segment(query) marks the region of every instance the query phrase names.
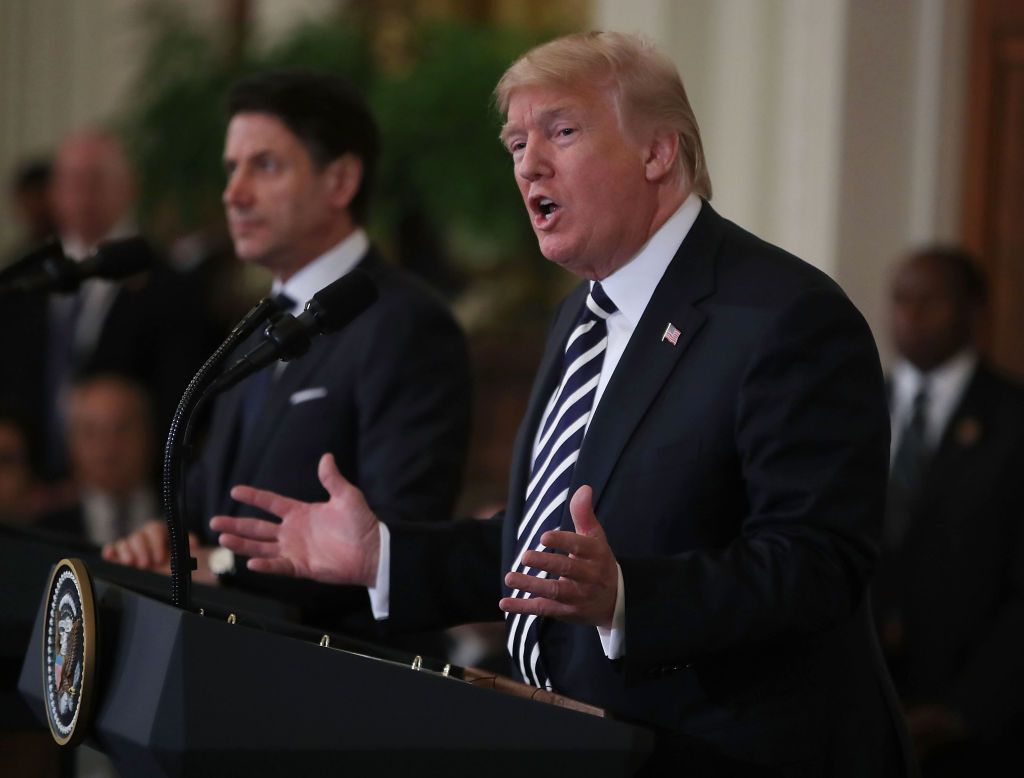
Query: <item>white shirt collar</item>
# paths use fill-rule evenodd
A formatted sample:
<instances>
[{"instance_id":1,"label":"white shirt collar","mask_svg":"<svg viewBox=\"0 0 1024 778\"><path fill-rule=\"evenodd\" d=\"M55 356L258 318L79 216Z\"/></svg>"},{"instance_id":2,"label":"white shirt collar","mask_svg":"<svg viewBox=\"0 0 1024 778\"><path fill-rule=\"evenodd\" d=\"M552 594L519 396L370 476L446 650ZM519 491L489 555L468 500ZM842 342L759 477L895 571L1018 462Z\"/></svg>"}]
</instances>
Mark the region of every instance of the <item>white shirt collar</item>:
<instances>
[{"instance_id":1,"label":"white shirt collar","mask_svg":"<svg viewBox=\"0 0 1024 778\"><path fill-rule=\"evenodd\" d=\"M285 282L275 279L272 286L272 294L284 293L296 302L292 314L303 310L307 301L323 288L347 273L362 259L369 249L369 240L363 228L357 228L338 244L303 267Z\"/></svg>"},{"instance_id":2,"label":"white shirt collar","mask_svg":"<svg viewBox=\"0 0 1024 778\"><path fill-rule=\"evenodd\" d=\"M927 380L929 394L959 396L973 372L977 363L977 353L969 348L961 351L941 365L924 374L907 360L901 360L895 367L893 371L894 390L896 398L912 401L922 384Z\"/></svg>"},{"instance_id":3,"label":"white shirt collar","mask_svg":"<svg viewBox=\"0 0 1024 778\"><path fill-rule=\"evenodd\" d=\"M903 359L893 368L892 427L892 440L891 452L894 457L900 440L913 411L913 401L923 383L927 380L927 390L925 410L926 420L926 440L929 446L937 446L975 371L978 361L978 355L972 348L966 348L939 366L925 374Z\"/></svg>"},{"instance_id":4,"label":"white shirt collar","mask_svg":"<svg viewBox=\"0 0 1024 778\"><path fill-rule=\"evenodd\" d=\"M658 284L699 214L702 204L701 198L692 192L677 210L654 234L632 259L606 278L601 281L602 288L633 327L639 322Z\"/></svg>"}]
</instances>

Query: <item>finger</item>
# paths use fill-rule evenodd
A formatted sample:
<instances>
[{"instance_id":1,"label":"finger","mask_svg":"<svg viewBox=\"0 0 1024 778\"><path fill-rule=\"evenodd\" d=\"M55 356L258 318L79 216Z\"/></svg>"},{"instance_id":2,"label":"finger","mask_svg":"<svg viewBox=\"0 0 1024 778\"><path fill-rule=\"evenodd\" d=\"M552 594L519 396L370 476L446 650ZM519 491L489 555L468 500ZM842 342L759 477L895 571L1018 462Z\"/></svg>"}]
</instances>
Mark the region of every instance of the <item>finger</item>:
<instances>
[{"instance_id":1,"label":"finger","mask_svg":"<svg viewBox=\"0 0 1024 778\"><path fill-rule=\"evenodd\" d=\"M260 509L280 517L300 503L282 495L244 485L237 485L231 489L231 497L237 501Z\"/></svg>"},{"instance_id":2,"label":"finger","mask_svg":"<svg viewBox=\"0 0 1024 778\"><path fill-rule=\"evenodd\" d=\"M270 558L277 557L280 553L280 549L277 543L253 540L231 534L221 534L219 538L219 544L240 555L257 558Z\"/></svg>"},{"instance_id":3,"label":"finger","mask_svg":"<svg viewBox=\"0 0 1024 778\"><path fill-rule=\"evenodd\" d=\"M535 596L563 602L567 602L573 599L570 593L571 586L566 586L564 581L558 579L542 578L535 576L512 572L506 575L505 581L506 585L513 589L517 589L522 592L527 592Z\"/></svg>"},{"instance_id":4,"label":"finger","mask_svg":"<svg viewBox=\"0 0 1024 778\"><path fill-rule=\"evenodd\" d=\"M148 566L154 567L169 561L169 552L170 542L165 524L157 524L143 530L140 534L147 549L149 559Z\"/></svg>"},{"instance_id":5,"label":"finger","mask_svg":"<svg viewBox=\"0 0 1024 778\"><path fill-rule=\"evenodd\" d=\"M586 536L603 535L603 531L594 512L592 503L593 493L591 486L583 485L577 489L570 502L570 513L577 533Z\"/></svg>"},{"instance_id":6,"label":"finger","mask_svg":"<svg viewBox=\"0 0 1024 778\"><path fill-rule=\"evenodd\" d=\"M101 550L101 558L106 561L111 562L117 562L117 555L115 551L113 543L106 543Z\"/></svg>"},{"instance_id":7,"label":"finger","mask_svg":"<svg viewBox=\"0 0 1024 778\"><path fill-rule=\"evenodd\" d=\"M243 518L223 516L214 516L210 522L210 526L213 531L221 533L227 533L252 540L273 541L277 540L281 525L270 521L252 518Z\"/></svg>"},{"instance_id":8,"label":"finger","mask_svg":"<svg viewBox=\"0 0 1024 778\"><path fill-rule=\"evenodd\" d=\"M137 567L144 568L151 566L151 556L149 552L149 547L144 535L141 533L134 533L125 539L126 544L131 560L129 564Z\"/></svg>"},{"instance_id":9,"label":"finger","mask_svg":"<svg viewBox=\"0 0 1024 778\"><path fill-rule=\"evenodd\" d=\"M577 615L577 609L572 606L541 597L521 598L510 598L502 598L499 602L499 608L507 613L514 614L536 615L567 619Z\"/></svg>"},{"instance_id":10,"label":"finger","mask_svg":"<svg viewBox=\"0 0 1024 778\"><path fill-rule=\"evenodd\" d=\"M597 538L567 531L557 530L549 530L542 535L540 541L545 547L577 556L592 557L599 553L603 543Z\"/></svg>"},{"instance_id":11,"label":"finger","mask_svg":"<svg viewBox=\"0 0 1024 778\"><path fill-rule=\"evenodd\" d=\"M593 579L595 570L592 563L588 562L577 557L571 558L564 555L530 550L522 556L522 566L537 570L541 570L553 575L569 578L578 581L588 581Z\"/></svg>"},{"instance_id":12,"label":"finger","mask_svg":"<svg viewBox=\"0 0 1024 778\"><path fill-rule=\"evenodd\" d=\"M289 576L294 576L295 572L293 564L289 560L278 557L269 559L257 558L252 558L247 563L247 568L255 572Z\"/></svg>"},{"instance_id":13,"label":"finger","mask_svg":"<svg viewBox=\"0 0 1024 778\"><path fill-rule=\"evenodd\" d=\"M322 484L332 498L341 496L344 491L351 486L350 482L342 475L337 467L336 461L333 454L329 453L325 453L319 461L318 468L318 476Z\"/></svg>"}]
</instances>

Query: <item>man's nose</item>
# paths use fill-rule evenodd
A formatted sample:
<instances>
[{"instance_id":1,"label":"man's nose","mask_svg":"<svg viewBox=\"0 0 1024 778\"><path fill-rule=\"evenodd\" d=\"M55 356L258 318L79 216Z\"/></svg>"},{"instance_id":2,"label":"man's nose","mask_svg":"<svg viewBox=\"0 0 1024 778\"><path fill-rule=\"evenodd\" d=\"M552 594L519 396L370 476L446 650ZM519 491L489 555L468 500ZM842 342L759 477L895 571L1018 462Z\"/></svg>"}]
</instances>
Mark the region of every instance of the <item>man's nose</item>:
<instances>
[{"instance_id":1,"label":"man's nose","mask_svg":"<svg viewBox=\"0 0 1024 778\"><path fill-rule=\"evenodd\" d=\"M223 202L225 206L243 206L249 203L252 197L251 190L244 176L241 172L237 171L230 175L226 184L222 197Z\"/></svg>"},{"instance_id":2,"label":"man's nose","mask_svg":"<svg viewBox=\"0 0 1024 778\"><path fill-rule=\"evenodd\" d=\"M533 181L551 174L552 170L549 157L543 143L539 141L533 141L527 143L520 156L516 169L517 175L527 181Z\"/></svg>"}]
</instances>

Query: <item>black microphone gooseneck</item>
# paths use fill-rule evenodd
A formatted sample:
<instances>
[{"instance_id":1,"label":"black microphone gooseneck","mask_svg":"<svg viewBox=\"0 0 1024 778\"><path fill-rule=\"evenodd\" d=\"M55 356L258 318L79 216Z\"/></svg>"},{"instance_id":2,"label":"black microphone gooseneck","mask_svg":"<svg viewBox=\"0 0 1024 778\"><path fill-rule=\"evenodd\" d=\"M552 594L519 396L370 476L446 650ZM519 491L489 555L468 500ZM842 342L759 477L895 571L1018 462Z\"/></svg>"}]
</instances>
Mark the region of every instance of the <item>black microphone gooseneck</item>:
<instances>
[{"instance_id":1,"label":"black microphone gooseneck","mask_svg":"<svg viewBox=\"0 0 1024 778\"><path fill-rule=\"evenodd\" d=\"M318 292L307 304L304 312L297 317L287 314L273 321L267 328L262 342L220 375L215 375L233 349L266 321L278 308L268 299L264 299L246 315L194 376L182 397L173 418L165 447L162 492L164 513L170 538L171 600L176 607L190 610L191 571L196 568L196 560L190 557L184 521L187 508L185 481L186 455L189 451L194 420L209 401L247 376L279 359L288 360L297 358L306 353L314 336L339 330L359 315L378 298L377 287L365 272L356 268Z\"/></svg>"},{"instance_id":2,"label":"black microphone gooseneck","mask_svg":"<svg viewBox=\"0 0 1024 778\"><path fill-rule=\"evenodd\" d=\"M171 579L171 603L177 607L190 611L191 593L191 572L196 566L196 560L190 556L185 522L187 498L185 486L185 475L194 419L198 416L198 412L214 395L206 392L216 371L221 367L233 349L268 319L277 309L270 299L264 298L245 315L192 378L181 398L171 422L164 451L162 479L162 505L169 536Z\"/></svg>"}]
</instances>

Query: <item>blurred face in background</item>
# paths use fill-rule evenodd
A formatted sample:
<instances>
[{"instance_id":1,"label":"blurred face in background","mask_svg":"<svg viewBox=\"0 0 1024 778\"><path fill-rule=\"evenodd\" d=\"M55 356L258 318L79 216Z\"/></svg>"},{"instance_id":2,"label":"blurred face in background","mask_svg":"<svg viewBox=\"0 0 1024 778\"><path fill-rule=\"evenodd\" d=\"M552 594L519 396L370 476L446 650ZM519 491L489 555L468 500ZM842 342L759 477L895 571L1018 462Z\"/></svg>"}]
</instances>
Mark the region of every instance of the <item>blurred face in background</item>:
<instances>
[{"instance_id":1,"label":"blurred face in background","mask_svg":"<svg viewBox=\"0 0 1024 778\"><path fill-rule=\"evenodd\" d=\"M923 373L941 365L969 344L973 334L973 310L964 293L958 289L951 275L940 262L925 256L918 256L906 261L898 268L893 278L890 302L890 326L894 344L901 355Z\"/></svg>"},{"instance_id":2,"label":"blurred face in background","mask_svg":"<svg viewBox=\"0 0 1024 778\"><path fill-rule=\"evenodd\" d=\"M76 240L90 247L107 237L119 222L127 216L135 196L133 177L120 144L111 137L96 133L85 133L67 138L60 148L55 161L51 194L57 228L63 238Z\"/></svg>"},{"instance_id":3,"label":"blurred face in background","mask_svg":"<svg viewBox=\"0 0 1024 778\"><path fill-rule=\"evenodd\" d=\"M150 472L152 452L152 432L146 399L143 390L125 379L103 377L91 380L74 388L69 396L68 419L68 445L73 474L83 489L100 491L115 496L128 496L135 490L146 485Z\"/></svg>"},{"instance_id":4,"label":"blurred face in background","mask_svg":"<svg viewBox=\"0 0 1024 778\"><path fill-rule=\"evenodd\" d=\"M342 240L354 228L346 208L358 187L359 162L347 154L319 169L304 146L279 118L263 113L238 113L231 119L227 133L224 156L227 179L223 200L236 254L241 260L263 265L283 281ZM357 176L354 189L350 185L353 172Z\"/></svg>"}]
</instances>

